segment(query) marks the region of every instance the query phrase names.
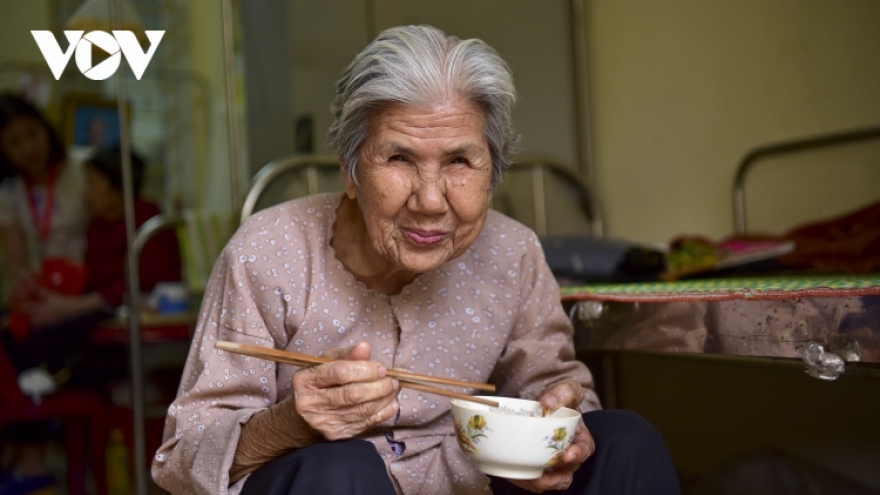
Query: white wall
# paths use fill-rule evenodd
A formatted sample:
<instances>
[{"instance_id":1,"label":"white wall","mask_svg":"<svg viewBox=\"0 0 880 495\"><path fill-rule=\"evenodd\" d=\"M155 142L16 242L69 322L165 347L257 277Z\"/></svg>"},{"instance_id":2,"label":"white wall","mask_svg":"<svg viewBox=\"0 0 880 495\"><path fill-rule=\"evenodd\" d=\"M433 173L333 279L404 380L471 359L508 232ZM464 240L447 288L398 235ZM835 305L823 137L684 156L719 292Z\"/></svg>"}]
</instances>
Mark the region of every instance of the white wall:
<instances>
[{"instance_id":1,"label":"white wall","mask_svg":"<svg viewBox=\"0 0 880 495\"><path fill-rule=\"evenodd\" d=\"M880 3L874 0L745 0L710 2L698 0L652 1L586 0L595 168L610 235L662 243L679 233L693 233L719 237L732 233L731 187L737 163L749 149L760 144L880 122ZM755 211L753 218L759 228L780 231L802 219L803 214L832 214L877 198L880 171L876 146L871 159L846 155L820 173L816 172L808 185L795 168L790 175L764 178L770 184L751 196L773 196ZM788 211L784 207L801 201L805 206ZM850 166L856 160L873 166Z\"/></svg>"}]
</instances>

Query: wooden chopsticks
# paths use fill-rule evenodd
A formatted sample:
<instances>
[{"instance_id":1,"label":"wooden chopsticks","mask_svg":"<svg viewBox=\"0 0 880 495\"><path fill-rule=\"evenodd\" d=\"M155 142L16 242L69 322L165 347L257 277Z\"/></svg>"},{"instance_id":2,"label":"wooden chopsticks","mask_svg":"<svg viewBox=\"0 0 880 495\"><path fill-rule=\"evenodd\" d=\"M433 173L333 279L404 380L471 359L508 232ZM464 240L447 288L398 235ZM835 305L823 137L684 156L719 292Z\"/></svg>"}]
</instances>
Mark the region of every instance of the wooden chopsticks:
<instances>
[{"instance_id":1,"label":"wooden chopsticks","mask_svg":"<svg viewBox=\"0 0 880 495\"><path fill-rule=\"evenodd\" d=\"M465 394L450 391L426 384L429 383L494 392L494 385L474 382L470 382L418 374L392 369L387 369L387 376L397 378L403 387L443 396L462 399L495 407L500 407L497 402ZM221 350L249 356L268 359L276 362L290 364L303 367L331 362L334 360L327 358L294 352L225 341L217 341L214 347Z\"/></svg>"}]
</instances>

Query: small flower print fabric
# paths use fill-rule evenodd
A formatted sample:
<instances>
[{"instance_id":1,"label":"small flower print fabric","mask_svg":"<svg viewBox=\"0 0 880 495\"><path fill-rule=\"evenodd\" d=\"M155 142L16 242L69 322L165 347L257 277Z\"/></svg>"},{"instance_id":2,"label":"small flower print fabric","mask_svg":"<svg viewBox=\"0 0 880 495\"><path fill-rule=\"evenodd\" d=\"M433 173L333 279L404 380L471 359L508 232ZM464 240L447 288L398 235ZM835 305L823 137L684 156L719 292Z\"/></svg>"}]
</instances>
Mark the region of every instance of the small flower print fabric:
<instances>
[{"instance_id":1,"label":"small flower print fabric","mask_svg":"<svg viewBox=\"0 0 880 495\"><path fill-rule=\"evenodd\" d=\"M214 342L223 340L318 355L332 348L345 348L364 340L372 344L372 358L391 368L464 380L495 383L499 395L533 399L552 383L572 379L586 388L582 412L600 408L589 370L573 356L572 327L561 306L559 288L546 263L538 239L530 229L490 209L482 233L464 254L418 276L397 295L389 296L368 288L343 267L329 244L341 195L303 197L257 213L241 226L218 258L207 286L178 394L167 413L164 442L153 459L152 474L158 484L173 493L237 495L247 478L230 485L228 476L243 423L256 413L292 395L291 378L297 367L215 350ZM365 434L384 460L391 478L400 494L456 494L489 493L489 480L458 447L448 398L402 388L398 398L401 408L399 416Z\"/></svg>"}]
</instances>

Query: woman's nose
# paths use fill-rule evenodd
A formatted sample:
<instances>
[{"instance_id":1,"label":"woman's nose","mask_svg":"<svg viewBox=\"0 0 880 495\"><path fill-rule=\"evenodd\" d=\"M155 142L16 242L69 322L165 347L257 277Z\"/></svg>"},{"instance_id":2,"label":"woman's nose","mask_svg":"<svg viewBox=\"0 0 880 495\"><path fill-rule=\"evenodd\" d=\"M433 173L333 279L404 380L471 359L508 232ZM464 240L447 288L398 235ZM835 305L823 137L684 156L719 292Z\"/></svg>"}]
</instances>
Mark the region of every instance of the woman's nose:
<instances>
[{"instance_id":1,"label":"woman's nose","mask_svg":"<svg viewBox=\"0 0 880 495\"><path fill-rule=\"evenodd\" d=\"M445 191L445 181L440 177L432 178L419 178L414 192L411 198L411 203L410 208L415 211L425 214L438 214L445 213L448 207Z\"/></svg>"}]
</instances>

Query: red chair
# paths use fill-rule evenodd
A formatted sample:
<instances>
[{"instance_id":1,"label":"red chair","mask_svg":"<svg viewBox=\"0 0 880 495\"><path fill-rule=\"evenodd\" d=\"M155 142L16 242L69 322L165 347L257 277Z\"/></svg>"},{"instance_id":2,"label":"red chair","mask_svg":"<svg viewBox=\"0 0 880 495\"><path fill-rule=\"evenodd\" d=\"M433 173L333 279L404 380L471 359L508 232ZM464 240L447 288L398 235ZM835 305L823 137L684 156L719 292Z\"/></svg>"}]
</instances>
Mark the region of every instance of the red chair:
<instances>
[{"instance_id":1,"label":"red chair","mask_svg":"<svg viewBox=\"0 0 880 495\"><path fill-rule=\"evenodd\" d=\"M98 495L107 495L105 455L108 433L106 426L106 417L107 403L99 394L87 391L63 390L45 397L37 404L22 393L18 387L16 374L5 353L0 349L0 428L6 427L18 422L37 420L60 419L63 423L64 448L67 462L67 494L72 495L85 495L87 484L88 458L91 458L92 471Z\"/></svg>"}]
</instances>

